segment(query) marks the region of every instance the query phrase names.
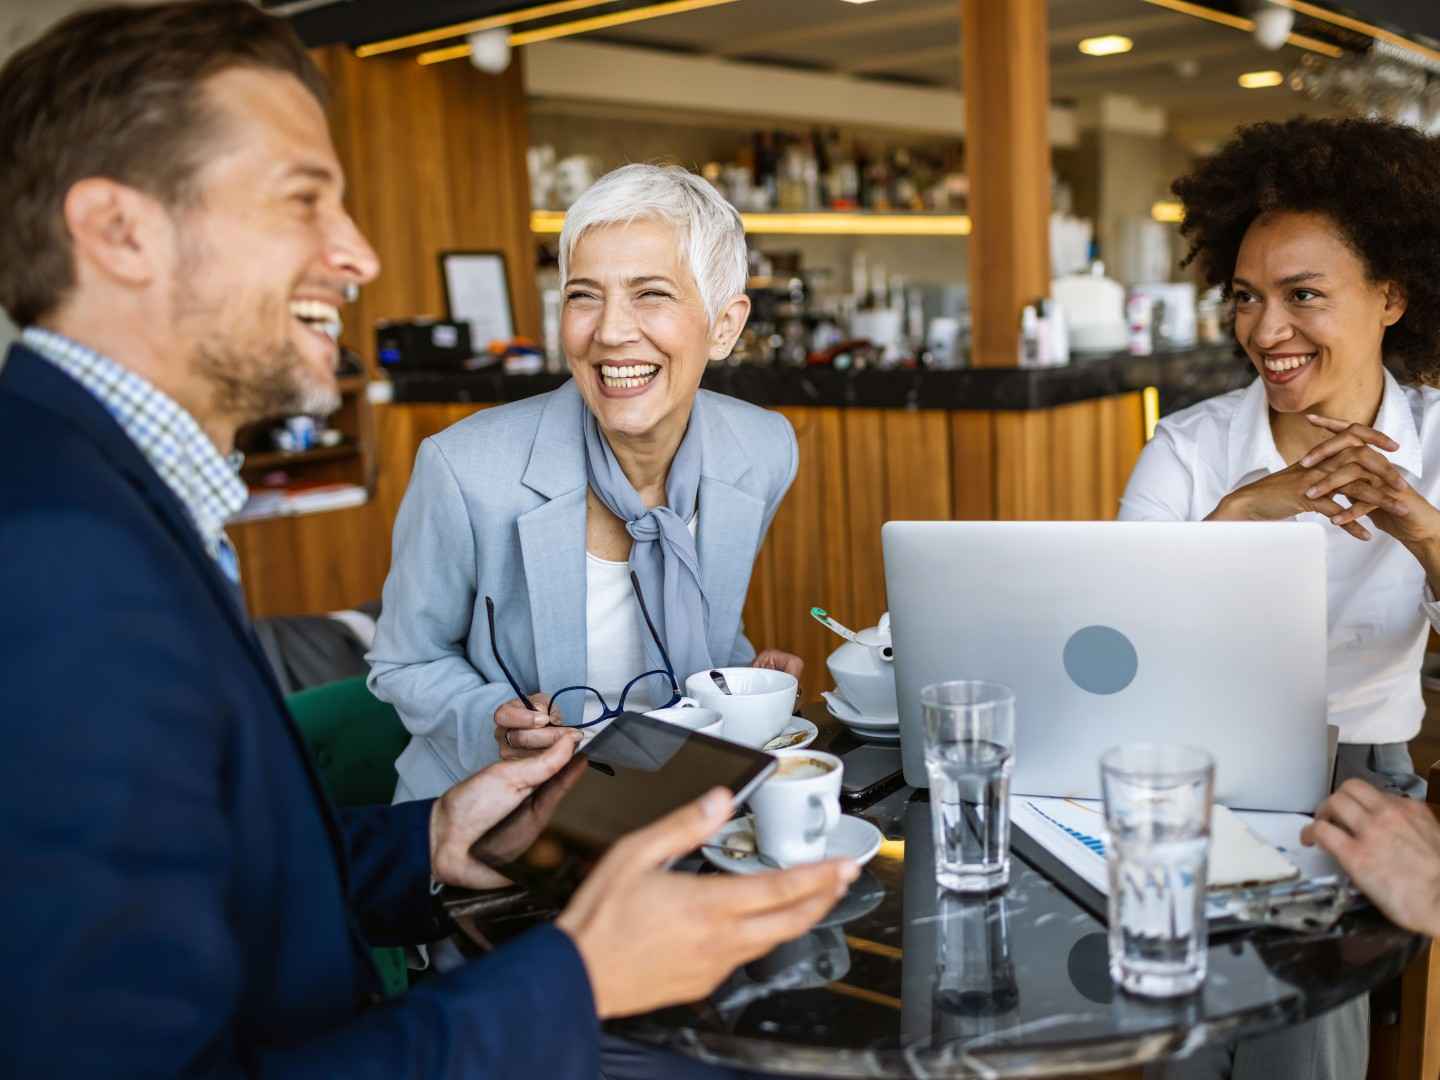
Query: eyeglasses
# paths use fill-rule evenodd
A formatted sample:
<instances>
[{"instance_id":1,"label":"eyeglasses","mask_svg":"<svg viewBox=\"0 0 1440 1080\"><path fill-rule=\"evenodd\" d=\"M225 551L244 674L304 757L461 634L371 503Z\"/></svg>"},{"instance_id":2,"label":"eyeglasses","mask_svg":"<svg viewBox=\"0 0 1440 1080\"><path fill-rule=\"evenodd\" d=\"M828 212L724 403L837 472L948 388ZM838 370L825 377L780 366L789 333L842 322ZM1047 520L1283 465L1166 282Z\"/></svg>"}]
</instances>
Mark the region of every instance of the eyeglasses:
<instances>
[{"instance_id":1,"label":"eyeglasses","mask_svg":"<svg viewBox=\"0 0 1440 1080\"><path fill-rule=\"evenodd\" d=\"M630 577L632 588L647 627L665 666L639 674L629 681L621 692L616 706L612 708L601 692L587 685L567 686L550 697L551 714L558 713L563 723L567 710L573 710L583 721L567 725L581 729L612 719L626 711L626 703L633 691L639 690L641 697L657 702L646 707L651 709L668 708L682 699L669 656L649 614L636 574L632 570ZM485 598L492 652L495 660L518 699L531 711L539 711L519 686L500 654L495 627L495 603L488 594ZM583 720L585 706L590 704L592 697L601 707L601 713L590 721Z\"/></svg>"}]
</instances>

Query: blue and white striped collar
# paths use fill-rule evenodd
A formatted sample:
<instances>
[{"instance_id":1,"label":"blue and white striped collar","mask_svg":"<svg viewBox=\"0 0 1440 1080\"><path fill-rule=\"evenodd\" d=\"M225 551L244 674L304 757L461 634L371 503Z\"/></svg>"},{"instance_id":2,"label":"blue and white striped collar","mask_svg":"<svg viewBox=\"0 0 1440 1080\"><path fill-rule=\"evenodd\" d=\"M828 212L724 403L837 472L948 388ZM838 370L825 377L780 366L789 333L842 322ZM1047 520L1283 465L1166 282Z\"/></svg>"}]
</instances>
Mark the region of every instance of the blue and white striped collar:
<instances>
[{"instance_id":1,"label":"blue and white striped collar","mask_svg":"<svg viewBox=\"0 0 1440 1080\"><path fill-rule=\"evenodd\" d=\"M147 380L107 357L60 334L31 325L22 332L20 341L85 387L106 408L190 514L212 558L222 543L224 523L246 503L249 491L238 475L242 455L223 456L190 413Z\"/></svg>"}]
</instances>

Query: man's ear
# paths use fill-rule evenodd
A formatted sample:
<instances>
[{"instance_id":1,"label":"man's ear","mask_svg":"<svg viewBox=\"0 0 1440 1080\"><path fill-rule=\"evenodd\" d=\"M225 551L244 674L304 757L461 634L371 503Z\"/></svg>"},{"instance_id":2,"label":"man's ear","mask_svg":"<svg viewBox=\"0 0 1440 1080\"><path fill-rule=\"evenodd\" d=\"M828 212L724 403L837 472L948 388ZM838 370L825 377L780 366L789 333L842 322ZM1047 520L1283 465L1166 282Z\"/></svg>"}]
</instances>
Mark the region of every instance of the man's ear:
<instances>
[{"instance_id":1,"label":"man's ear","mask_svg":"<svg viewBox=\"0 0 1440 1080\"><path fill-rule=\"evenodd\" d=\"M1398 282L1386 282L1385 287L1385 305L1382 315L1382 322L1385 327L1392 326L1402 318L1407 308L1407 297L1404 289Z\"/></svg>"},{"instance_id":2,"label":"man's ear","mask_svg":"<svg viewBox=\"0 0 1440 1080\"><path fill-rule=\"evenodd\" d=\"M119 285L142 289L157 277L163 243L161 235L168 226L168 216L154 199L133 188L105 178L85 178L71 186L64 199L63 212L75 262L77 282L82 282L89 276L99 276Z\"/></svg>"},{"instance_id":3,"label":"man's ear","mask_svg":"<svg viewBox=\"0 0 1440 1080\"><path fill-rule=\"evenodd\" d=\"M738 338L746 323L751 309L750 298L741 292L731 299L717 317L711 329L708 355L710 360L721 360L730 355Z\"/></svg>"}]
</instances>

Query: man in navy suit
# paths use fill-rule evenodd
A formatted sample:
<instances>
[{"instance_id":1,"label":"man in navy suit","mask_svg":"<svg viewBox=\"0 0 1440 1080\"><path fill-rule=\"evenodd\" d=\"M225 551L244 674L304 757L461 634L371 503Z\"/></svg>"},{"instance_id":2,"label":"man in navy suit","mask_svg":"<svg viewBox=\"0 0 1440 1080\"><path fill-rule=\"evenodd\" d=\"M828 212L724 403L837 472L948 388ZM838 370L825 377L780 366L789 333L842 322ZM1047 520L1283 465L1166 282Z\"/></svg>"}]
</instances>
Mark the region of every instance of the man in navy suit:
<instances>
[{"instance_id":1,"label":"man in navy suit","mask_svg":"<svg viewBox=\"0 0 1440 1080\"><path fill-rule=\"evenodd\" d=\"M436 939L447 930L430 899L432 880L481 889L498 884L469 848L570 758L571 741L532 761L495 765L431 802L341 811L328 804L241 608L236 561L222 526L246 496L229 457L237 427L261 417L331 409L342 298L378 273L377 259L342 207L342 175L327 133L318 76L289 29L243 2L100 8L66 20L0 69L0 302L25 331L0 370L0 784L0 845L6 882L0 893L0 968L14 990L0 1014L0 1046L14 1075L291 1074L325 1076L596 1076L598 1020L701 997L735 966L808 929L856 874L853 864L825 864L752 878L708 879L664 871L664 864L713 833L730 809L722 791L617 844L556 922L383 1004L369 946Z\"/></svg>"}]
</instances>

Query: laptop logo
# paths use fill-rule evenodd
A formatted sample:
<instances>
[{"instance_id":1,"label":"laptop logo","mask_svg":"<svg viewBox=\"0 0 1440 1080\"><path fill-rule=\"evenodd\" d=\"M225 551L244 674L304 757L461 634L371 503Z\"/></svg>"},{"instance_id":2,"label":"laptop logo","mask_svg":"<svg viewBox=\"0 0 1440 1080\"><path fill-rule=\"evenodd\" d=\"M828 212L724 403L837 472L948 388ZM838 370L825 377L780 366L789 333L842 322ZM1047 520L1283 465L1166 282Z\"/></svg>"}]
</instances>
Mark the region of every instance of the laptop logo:
<instances>
[{"instance_id":1,"label":"laptop logo","mask_svg":"<svg viewBox=\"0 0 1440 1080\"><path fill-rule=\"evenodd\" d=\"M1120 692L1132 683L1138 671L1138 655L1131 641L1120 631L1108 626L1092 625L1075 632L1066 643L1063 654L1064 667L1071 680L1083 690L1098 695L1108 695Z\"/></svg>"}]
</instances>

